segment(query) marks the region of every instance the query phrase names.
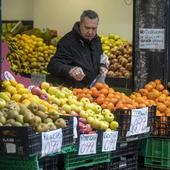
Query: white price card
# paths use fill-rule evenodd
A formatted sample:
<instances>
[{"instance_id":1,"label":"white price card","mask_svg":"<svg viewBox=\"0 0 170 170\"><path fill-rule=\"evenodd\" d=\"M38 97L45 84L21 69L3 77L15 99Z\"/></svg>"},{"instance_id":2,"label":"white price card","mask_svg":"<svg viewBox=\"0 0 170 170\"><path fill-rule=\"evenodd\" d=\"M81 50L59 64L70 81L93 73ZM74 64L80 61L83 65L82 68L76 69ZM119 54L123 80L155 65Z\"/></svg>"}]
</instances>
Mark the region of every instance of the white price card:
<instances>
[{"instance_id":1,"label":"white price card","mask_svg":"<svg viewBox=\"0 0 170 170\"><path fill-rule=\"evenodd\" d=\"M102 153L103 152L113 151L116 150L116 146L118 137L118 131L114 131L112 132L104 132L103 135L102 149Z\"/></svg>"},{"instance_id":2,"label":"white price card","mask_svg":"<svg viewBox=\"0 0 170 170\"><path fill-rule=\"evenodd\" d=\"M149 132L150 128L150 127L147 126L148 122L148 107L144 107L146 108L137 109L133 109L132 111L131 118L130 130L127 132L126 136L131 136L143 133L145 133Z\"/></svg>"},{"instance_id":3,"label":"white price card","mask_svg":"<svg viewBox=\"0 0 170 170\"><path fill-rule=\"evenodd\" d=\"M41 155L42 157L47 155L50 154L54 153L59 152L61 151L62 143L63 136L61 127L60 129L55 130L47 132L43 132L42 135L42 148Z\"/></svg>"},{"instance_id":4,"label":"white price card","mask_svg":"<svg viewBox=\"0 0 170 170\"><path fill-rule=\"evenodd\" d=\"M77 131L77 126L78 122L77 117L73 117L73 137L75 140L78 136Z\"/></svg>"},{"instance_id":5,"label":"white price card","mask_svg":"<svg viewBox=\"0 0 170 170\"><path fill-rule=\"evenodd\" d=\"M8 80L15 80L14 76L8 71L5 71L4 74L5 79Z\"/></svg>"},{"instance_id":6,"label":"white price card","mask_svg":"<svg viewBox=\"0 0 170 170\"><path fill-rule=\"evenodd\" d=\"M92 154L96 154L96 150L97 140L98 134L82 134L80 135L79 148L78 155L85 155Z\"/></svg>"}]
</instances>

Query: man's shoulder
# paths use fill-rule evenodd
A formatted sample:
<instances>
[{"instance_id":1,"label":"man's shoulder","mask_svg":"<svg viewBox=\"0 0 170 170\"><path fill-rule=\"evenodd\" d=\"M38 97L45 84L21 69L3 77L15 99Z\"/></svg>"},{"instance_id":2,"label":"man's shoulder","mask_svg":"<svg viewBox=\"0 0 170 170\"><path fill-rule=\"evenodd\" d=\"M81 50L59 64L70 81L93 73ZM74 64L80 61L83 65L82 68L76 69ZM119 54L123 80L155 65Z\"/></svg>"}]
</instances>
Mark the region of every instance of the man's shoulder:
<instances>
[{"instance_id":1,"label":"man's shoulder","mask_svg":"<svg viewBox=\"0 0 170 170\"><path fill-rule=\"evenodd\" d=\"M61 38L60 42L62 43L66 43L74 40L74 35L72 31L71 31L67 33Z\"/></svg>"}]
</instances>

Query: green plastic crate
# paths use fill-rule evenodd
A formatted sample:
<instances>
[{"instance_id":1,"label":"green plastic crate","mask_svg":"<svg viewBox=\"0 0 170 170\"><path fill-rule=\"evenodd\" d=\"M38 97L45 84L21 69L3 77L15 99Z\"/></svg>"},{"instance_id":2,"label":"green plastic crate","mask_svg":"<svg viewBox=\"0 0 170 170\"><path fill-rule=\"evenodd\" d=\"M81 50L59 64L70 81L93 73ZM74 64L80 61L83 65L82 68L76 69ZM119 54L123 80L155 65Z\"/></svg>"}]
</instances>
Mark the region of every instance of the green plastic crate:
<instances>
[{"instance_id":1,"label":"green plastic crate","mask_svg":"<svg viewBox=\"0 0 170 170\"><path fill-rule=\"evenodd\" d=\"M111 153L109 152L98 152L98 150L96 154L86 155L81 155L83 156L77 155L77 151L75 152L66 154L64 157L64 164L65 168L63 169L67 170L71 170L77 168L84 167L88 167L99 164L103 163L110 162L111 158Z\"/></svg>"},{"instance_id":2,"label":"green plastic crate","mask_svg":"<svg viewBox=\"0 0 170 170\"><path fill-rule=\"evenodd\" d=\"M4 156L0 156L0 170L39 170L39 166L37 156L23 158L19 157L14 157Z\"/></svg>"},{"instance_id":3,"label":"green plastic crate","mask_svg":"<svg viewBox=\"0 0 170 170\"><path fill-rule=\"evenodd\" d=\"M147 139L146 149L145 160L144 164L149 167L162 168L166 169L170 169L170 139L153 138L149 138L151 139Z\"/></svg>"},{"instance_id":4,"label":"green plastic crate","mask_svg":"<svg viewBox=\"0 0 170 170\"><path fill-rule=\"evenodd\" d=\"M146 154L146 147L147 139L143 139L139 141L138 146L138 152L139 156L145 156Z\"/></svg>"}]
</instances>

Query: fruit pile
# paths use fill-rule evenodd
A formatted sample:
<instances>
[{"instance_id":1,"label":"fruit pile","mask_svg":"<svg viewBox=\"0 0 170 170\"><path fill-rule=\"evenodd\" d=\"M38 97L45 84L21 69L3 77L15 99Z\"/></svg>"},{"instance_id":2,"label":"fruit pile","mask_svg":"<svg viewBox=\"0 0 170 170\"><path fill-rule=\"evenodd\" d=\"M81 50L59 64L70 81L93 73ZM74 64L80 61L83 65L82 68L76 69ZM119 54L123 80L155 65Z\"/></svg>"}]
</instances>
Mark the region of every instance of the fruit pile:
<instances>
[{"instance_id":1,"label":"fruit pile","mask_svg":"<svg viewBox=\"0 0 170 170\"><path fill-rule=\"evenodd\" d=\"M169 92L163 85L160 80L154 80L156 81L152 81L145 85L144 88L139 89L139 91L138 92L134 92L130 97L132 99L138 103L139 103L141 107L145 107L151 104L154 105L158 106L157 107L156 115L159 116L170 116L170 99Z\"/></svg>"},{"instance_id":2,"label":"fruit pile","mask_svg":"<svg viewBox=\"0 0 170 170\"><path fill-rule=\"evenodd\" d=\"M106 84L104 84L97 82L94 87L89 88L91 89L85 88L82 89L78 88L73 89L73 94L75 94L80 99L85 97L89 99L92 102L94 102L100 105L104 109L108 109L112 111L114 111L117 109L130 109L139 107L138 103L134 101L127 96L123 93L116 91L115 91Z\"/></svg>"},{"instance_id":3,"label":"fruit pile","mask_svg":"<svg viewBox=\"0 0 170 170\"><path fill-rule=\"evenodd\" d=\"M132 66L132 44L131 44L127 41L123 40L117 35L109 34L108 37L101 36L101 39L103 51L108 57L110 62L109 70L107 76L111 78L128 78L131 76Z\"/></svg>"},{"instance_id":4,"label":"fruit pile","mask_svg":"<svg viewBox=\"0 0 170 170\"><path fill-rule=\"evenodd\" d=\"M10 52L7 57L7 58L11 65L11 70L17 73L24 73L28 74L35 73L43 73L43 74L47 73L47 66L50 59L54 54L56 50L56 49L53 45L49 45L49 46L44 43L42 38L37 37L34 35L29 35L31 36L24 34L18 34L14 37L10 37L8 40L8 41Z\"/></svg>"},{"instance_id":5,"label":"fruit pile","mask_svg":"<svg viewBox=\"0 0 170 170\"><path fill-rule=\"evenodd\" d=\"M101 106L95 103L91 103L88 98L83 98L80 100L75 96L71 90L65 87L55 87L46 82L41 83L40 87L34 86L30 91L23 86L22 84L18 83L15 80L5 81L2 83L3 91L4 92L0 92L0 97L4 106L6 105L5 101L9 102L11 100L15 101L21 107L18 112L14 115L22 115L23 121L24 122L16 123L24 126L26 122L27 123L33 126L38 132L42 131L37 127L44 127L44 122L51 125L51 129L55 126L56 128L65 126L65 123L61 120L60 116L63 115L79 116L85 120L81 123L80 128L81 133L94 133L97 129L110 131L117 129L118 123L114 120L114 116L109 109L102 109ZM26 111L27 109L26 114L20 111L23 107ZM18 118L16 121L16 116L13 116L15 122L18 122ZM7 120L3 121L3 125L10 123L5 121ZM7 118L5 115L4 117L6 120ZM50 130L48 129L45 128L45 130ZM12 123L11 125L16 125ZM8 118L11 119L11 117Z\"/></svg>"}]
</instances>

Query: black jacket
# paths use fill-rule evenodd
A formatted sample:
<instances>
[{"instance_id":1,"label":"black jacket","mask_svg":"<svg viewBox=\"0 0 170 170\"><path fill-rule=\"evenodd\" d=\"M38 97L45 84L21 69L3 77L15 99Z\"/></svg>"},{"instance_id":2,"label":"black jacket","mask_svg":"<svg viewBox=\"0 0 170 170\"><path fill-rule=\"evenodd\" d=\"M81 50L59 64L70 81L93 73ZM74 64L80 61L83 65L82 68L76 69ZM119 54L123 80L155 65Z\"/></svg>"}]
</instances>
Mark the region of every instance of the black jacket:
<instances>
[{"instance_id":1,"label":"black jacket","mask_svg":"<svg viewBox=\"0 0 170 170\"><path fill-rule=\"evenodd\" d=\"M56 82L58 78L60 80L59 81L64 83L64 85L74 87L88 87L95 78L99 73L100 65L100 57L102 53L102 48L100 39L97 35L92 41L87 40L82 37L81 37L79 29L79 22L76 22L71 32L67 33L59 42L57 47L57 51L53 58L50 61L47 68L49 73L56 77ZM76 81L74 78L70 77L68 73L71 68L77 66L78 66L82 68L85 74L85 78L81 81Z\"/></svg>"}]
</instances>

